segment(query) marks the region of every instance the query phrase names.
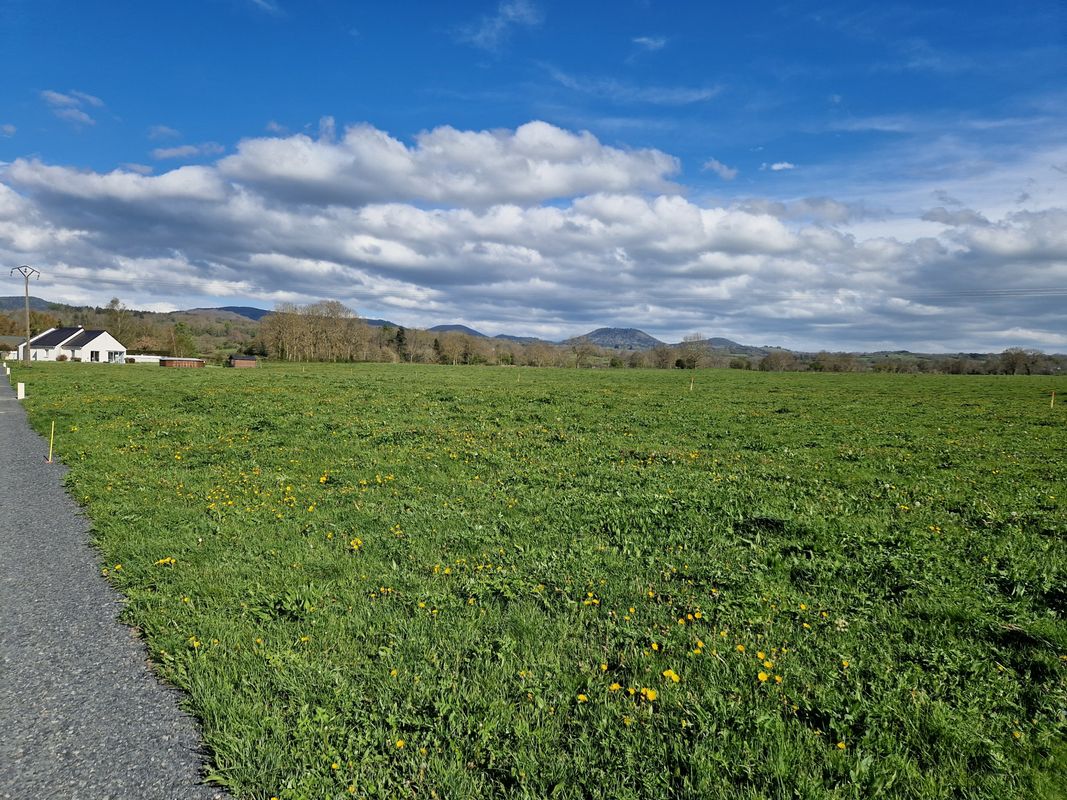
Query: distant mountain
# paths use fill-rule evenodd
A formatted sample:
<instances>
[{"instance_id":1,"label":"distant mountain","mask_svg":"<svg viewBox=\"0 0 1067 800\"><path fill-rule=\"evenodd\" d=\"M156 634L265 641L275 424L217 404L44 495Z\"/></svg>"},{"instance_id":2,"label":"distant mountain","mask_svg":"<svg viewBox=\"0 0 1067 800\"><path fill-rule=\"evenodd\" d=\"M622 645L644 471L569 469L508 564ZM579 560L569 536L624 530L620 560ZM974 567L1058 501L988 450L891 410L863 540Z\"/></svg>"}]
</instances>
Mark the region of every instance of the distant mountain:
<instances>
[{"instance_id":1,"label":"distant mountain","mask_svg":"<svg viewBox=\"0 0 1067 800\"><path fill-rule=\"evenodd\" d=\"M8 296L0 297L0 311L21 310L25 308L25 296L21 295L19 296ZM29 299L31 310L40 311L48 311L55 305L61 305L52 303L31 295Z\"/></svg>"},{"instance_id":2,"label":"distant mountain","mask_svg":"<svg viewBox=\"0 0 1067 800\"><path fill-rule=\"evenodd\" d=\"M632 328L599 328L584 335L565 340L560 344L571 345L580 340L584 340L601 347L620 350L647 350L664 343L640 330Z\"/></svg>"},{"instance_id":3,"label":"distant mountain","mask_svg":"<svg viewBox=\"0 0 1067 800\"><path fill-rule=\"evenodd\" d=\"M257 322L267 315L271 313L271 311L254 307L236 306L225 306L227 307L204 308L198 308L188 309L183 312L176 313L207 313L226 312L240 316Z\"/></svg>"},{"instance_id":4,"label":"distant mountain","mask_svg":"<svg viewBox=\"0 0 1067 800\"><path fill-rule=\"evenodd\" d=\"M553 343L537 337L519 336L503 334L499 334L491 338L527 345L536 343L553 344Z\"/></svg>"},{"instance_id":5,"label":"distant mountain","mask_svg":"<svg viewBox=\"0 0 1067 800\"><path fill-rule=\"evenodd\" d=\"M428 332L437 333L447 333L451 332L460 333L476 337L487 338L485 334L461 324L445 324L435 326L427 329Z\"/></svg>"},{"instance_id":6,"label":"distant mountain","mask_svg":"<svg viewBox=\"0 0 1067 800\"><path fill-rule=\"evenodd\" d=\"M219 310L228 311L253 320L258 321L271 312L270 311L254 307L236 306L228 306L224 307L220 307Z\"/></svg>"},{"instance_id":7,"label":"distant mountain","mask_svg":"<svg viewBox=\"0 0 1067 800\"><path fill-rule=\"evenodd\" d=\"M713 337L703 340L704 343L710 347L717 349L723 349L730 350L743 347L746 347L732 340L720 337Z\"/></svg>"},{"instance_id":8,"label":"distant mountain","mask_svg":"<svg viewBox=\"0 0 1067 800\"><path fill-rule=\"evenodd\" d=\"M728 339L720 337L713 337L701 340L701 343L713 350L723 351L733 355L739 355L762 356L767 354L770 348L747 345L744 345Z\"/></svg>"},{"instance_id":9,"label":"distant mountain","mask_svg":"<svg viewBox=\"0 0 1067 800\"><path fill-rule=\"evenodd\" d=\"M258 322L271 311L250 307L228 306L230 307L196 308L170 312L175 315L187 316L224 321L235 321L246 320Z\"/></svg>"},{"instance_id":10,"label":"distant mountain","mask_svg":"<svg viewBox=\"0 0 1067 800\"><path fill-rule=\"evenodd\" d=\"M366 319L366 318L361 321L372 327L380 327L399 328L399 325L390 321L382 319Z\"/></svg>"}]
</instances>

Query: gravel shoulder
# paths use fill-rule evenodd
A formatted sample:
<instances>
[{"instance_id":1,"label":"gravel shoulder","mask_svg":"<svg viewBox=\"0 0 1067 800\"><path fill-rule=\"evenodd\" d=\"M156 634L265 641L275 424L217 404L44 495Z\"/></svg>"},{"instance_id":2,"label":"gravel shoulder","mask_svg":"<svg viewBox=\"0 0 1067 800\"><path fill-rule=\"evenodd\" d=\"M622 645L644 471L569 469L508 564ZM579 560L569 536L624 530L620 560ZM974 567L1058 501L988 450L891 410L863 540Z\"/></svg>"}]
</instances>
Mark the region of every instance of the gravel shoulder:
<instances>
[{"instance_id":1,"label":"gravel shoulder","mask_svg":"<svg viewBox=\"0 0 1067 800\"><path fill-rule=\"evenodd\" d=\"M223 798L227 795L200 782L203 762L196 723L177 708L180 693L159 683L147 667L145 647L130 629L117 621L122 599L101 576L99 554L90 546L89 522L63 488L64 466L46 463L48 443L31 430L13 388L0 378L0 735L0 799L30 798L165 800Z\"/></svg>"}]
</instances>

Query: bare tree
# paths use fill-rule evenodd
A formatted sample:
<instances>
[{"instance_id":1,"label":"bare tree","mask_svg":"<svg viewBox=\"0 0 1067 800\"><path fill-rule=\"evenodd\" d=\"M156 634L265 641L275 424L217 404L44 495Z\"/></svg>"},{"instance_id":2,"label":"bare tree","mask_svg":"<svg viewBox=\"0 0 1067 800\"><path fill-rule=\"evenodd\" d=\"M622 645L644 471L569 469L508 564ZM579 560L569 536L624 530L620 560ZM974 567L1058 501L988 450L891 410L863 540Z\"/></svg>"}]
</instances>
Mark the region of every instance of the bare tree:
<instances>
[{"instance_id":1,"label":"bare tree","mask_svg":"<svg viewBox=\"0 0 1067 800\"><path fill-rule=\"evenodd\" d=\"M574 367L579 368L586 363L599 352L599 348L584 335L572 341L570 346L572 354L574 355Z\"/></svg>"},{"instance_id":2,"label":"bare tree","mask_svg":"<svg viewBox=\"0 0 1067 800\"><path fill-rule=\"evenodd\" d=\"M673 364L674 357L672 349L666 345L662 344L657 344L652 348L650 357L654 367L660 369L669 369Z\"/></svg>"},{"instance_id":3,"label":"bare tree","mask_svg":"<svg viewBox=\"0 0 1067 800\"><path fill-rule=\"evenodd\" d=\"M860 371L861 366L853 354L844 352L833 353L821 350L815 357L810 364L811 371L836 372L853 372Z\"/></svg>"},{"instance_id":4,"label":"bare tree","mask_svg":"<svg viewBox=\"0 0 1067 800\"><path fill-rule=\"evenodd\" d=\"M784 350L775 349L766 355L759 363L759 369L762 371L785 371L797 369L797 360L791 352Z\"/></svg>"},{"instance_id":5,"label":"bare tree","mask_svg":"<svg viewBox=\"0 0 1067 800\"><path fill-rule=\"evenodd\" d=\"M695 369L705 365L706 358L708 353L706 339L701 333L695 332L685 336L679 348L681 365L687 369Z\"/></svg>"},{"instance_id":6,"label":"bare tree","mask_svg":"<svg viewBox=\"0 0 1067 800\"><path fill-rule=\"evenodd\" d=\"M1042 351L1033 349L1025 349L1017 347L1007 349L1000 354L998 361L999 371L1005 374L1039 374L1050 371L1045 363L1046 357Z\"/></svg>"}]
</instances>

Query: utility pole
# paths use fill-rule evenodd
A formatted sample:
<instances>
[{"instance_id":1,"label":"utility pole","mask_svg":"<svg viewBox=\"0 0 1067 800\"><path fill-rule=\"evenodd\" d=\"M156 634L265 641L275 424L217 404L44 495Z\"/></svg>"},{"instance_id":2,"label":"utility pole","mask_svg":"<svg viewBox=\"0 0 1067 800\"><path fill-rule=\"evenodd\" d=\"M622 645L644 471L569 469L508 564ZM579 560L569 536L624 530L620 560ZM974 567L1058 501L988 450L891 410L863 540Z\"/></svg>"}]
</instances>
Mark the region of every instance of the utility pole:
<instances>
[{"instance_id":1,"label":"utility pole","mask_svg":"<svg viewBox=\"0 0 1067 800\"><path fill-rule=\"evenodd\" d=\"M40 275L39 271L29 266L24 265L10 270L11 276L16 272L20 273L24 278L25 288L25 315L26 341L24 353L24 365L28 368L31 364L30 339L31 339L29 314L30 310L29 301L29 289L28 289L30 277L34 277L39 279Z\"/></svg>"}]
</instances>

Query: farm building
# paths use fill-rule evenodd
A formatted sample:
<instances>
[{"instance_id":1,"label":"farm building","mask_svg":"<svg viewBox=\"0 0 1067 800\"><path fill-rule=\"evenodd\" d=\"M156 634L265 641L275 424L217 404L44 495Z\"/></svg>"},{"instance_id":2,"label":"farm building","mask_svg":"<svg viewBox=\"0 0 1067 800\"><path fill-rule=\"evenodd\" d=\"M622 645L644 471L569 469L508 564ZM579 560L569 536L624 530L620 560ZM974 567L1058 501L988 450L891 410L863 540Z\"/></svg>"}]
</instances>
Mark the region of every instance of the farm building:
<instances>
[{"instance_id":1,"label":"farm building","mask_svg":"<svg viewBox=\"0 0 1067 800\"><path fill-rule=\"evenodd\" d=\"M94 363L125 363L126 348L105 330L87 330L79 326L71 327L51 328L32 338L29 343L31 361L46 361L77 360ZM23 343L8 357L22 359L26 345Z\"/></svg>"},{"instance_id":2,"label":"farm building","mask_svg":"<svg viewBox=\"0 0 1067 800\"><path fill-rule=\"evenodd\" d=\"M258 364L256 357L251 355L233 354L228 357L227 366L235 368L255 368Z\"/></svg>"},{"instance_id":3,"label":"farm building","mask_svg":"<svg viewBox=\"0 0 1067 800\"><path fill-rule=\"evenodd\" d=\"M159 359L159 366L167 368L204 368L206 363L204 359L188 357L163 357Z\"/></svg>"}]
</instances>

